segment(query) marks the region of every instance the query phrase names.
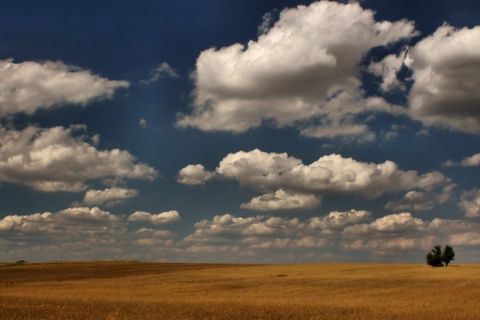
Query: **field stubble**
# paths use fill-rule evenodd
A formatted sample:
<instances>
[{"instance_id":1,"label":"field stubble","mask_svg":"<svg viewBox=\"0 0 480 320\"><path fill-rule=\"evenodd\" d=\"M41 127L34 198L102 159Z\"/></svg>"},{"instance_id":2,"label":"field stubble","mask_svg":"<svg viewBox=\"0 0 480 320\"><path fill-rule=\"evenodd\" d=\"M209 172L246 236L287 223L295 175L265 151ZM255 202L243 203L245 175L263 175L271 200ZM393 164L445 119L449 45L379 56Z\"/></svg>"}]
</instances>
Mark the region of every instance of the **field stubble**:
<instances>
[{"instance_id":1,"label":"field stubble","mask_svg":"<svg viewBox=\"0 0 480 320\"><path fill-rule=\"evenodd\" d=\"M375 264L254 265L184 264L125 262L78 262L71 263L28 264L20 266L0 267L0 319L200 319L423 319L427 320L442 317L453 319L480 319L480 265L466 265L443 268L433 268L423 265Z\"/></svg>"}]
</instances>

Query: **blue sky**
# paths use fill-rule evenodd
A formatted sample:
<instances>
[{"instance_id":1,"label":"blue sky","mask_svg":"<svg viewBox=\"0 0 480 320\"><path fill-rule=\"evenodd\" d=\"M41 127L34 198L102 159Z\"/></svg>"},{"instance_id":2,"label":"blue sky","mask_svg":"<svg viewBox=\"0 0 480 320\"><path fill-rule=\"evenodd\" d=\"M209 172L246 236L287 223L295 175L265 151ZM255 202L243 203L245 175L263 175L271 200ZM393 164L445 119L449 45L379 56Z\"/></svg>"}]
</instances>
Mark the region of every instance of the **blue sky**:
<instances>
[{"instance_id":1,"label":"blue sky","mask_svg":"<svg viewBox=\"0 0 480 320\"><path fill-rule=\"evenodd\" d=\"M0 260L71 260L102 259L163 261L293 263L336 261L423 262L425 254L433 245L451 244L457 253L457 263L480 263L480 140L480 4L476 1L401 1L390 0L340 1L125 1L19 1L0 4Z\"/></svg>"}]
</instances>

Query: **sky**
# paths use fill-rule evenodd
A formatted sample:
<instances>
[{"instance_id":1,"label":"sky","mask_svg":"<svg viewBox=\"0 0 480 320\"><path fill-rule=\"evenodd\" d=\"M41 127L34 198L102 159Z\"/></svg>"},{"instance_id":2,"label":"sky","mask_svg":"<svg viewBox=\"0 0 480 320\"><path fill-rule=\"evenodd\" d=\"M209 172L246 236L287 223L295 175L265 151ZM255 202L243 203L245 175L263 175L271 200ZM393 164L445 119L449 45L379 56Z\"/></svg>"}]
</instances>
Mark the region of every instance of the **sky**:
<instances>
[{"instance_id":1,"label":"sky","mask_svg":"<svg viewBox=\"0 0 480 320\"><path fill-rule=\"evenodd\" d=\"M127 260L181 262L264 263L371 262L424 263L426 253L435 245L451 245L457 254L454 263L480 263L480 2L473 0L376 0L348 1L254 0L174 0L35 1L19 0L0 3L0 261Z\"/></svg>"}]
</instances>

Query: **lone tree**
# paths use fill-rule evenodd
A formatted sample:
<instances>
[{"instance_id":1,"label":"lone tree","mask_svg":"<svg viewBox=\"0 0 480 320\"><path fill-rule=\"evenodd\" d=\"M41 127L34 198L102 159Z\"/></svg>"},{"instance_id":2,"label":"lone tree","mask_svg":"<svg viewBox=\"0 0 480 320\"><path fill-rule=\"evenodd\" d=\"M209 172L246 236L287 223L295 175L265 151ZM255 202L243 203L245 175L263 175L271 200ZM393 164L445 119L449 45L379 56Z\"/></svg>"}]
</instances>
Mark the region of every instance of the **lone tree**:
<instances>
[{"instance_id":1,"label":"lone tree","mask_svg":"<svg viewBox=\"0 0 480 320\"><path fill-rule=\"evenodd\" d=\"M430 252L426 254L426 263L431 266L436 267L440 267L444 265L447 267L451 260L454 260L455 254L453 250L453 248L448 245L445 246L443 253L440 245L436 245Z\"/></svg>"}]
</instances>

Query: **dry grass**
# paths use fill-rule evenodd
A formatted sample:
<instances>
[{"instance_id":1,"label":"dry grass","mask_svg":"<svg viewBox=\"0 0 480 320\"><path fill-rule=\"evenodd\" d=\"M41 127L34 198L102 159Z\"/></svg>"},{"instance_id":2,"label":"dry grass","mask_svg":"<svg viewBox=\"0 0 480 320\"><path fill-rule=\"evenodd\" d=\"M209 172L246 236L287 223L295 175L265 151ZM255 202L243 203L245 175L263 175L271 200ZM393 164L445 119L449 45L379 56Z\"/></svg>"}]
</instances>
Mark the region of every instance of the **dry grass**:
<instances>
[{"instance_id":1,"label":"dry grass","mask_svg":"<svg viewBox=\"0 0 480 320\"><path fill-rule=\"evenodd\" d=\"M347 264L287 265L240 265L174 264L130 262L84 262L78 263L28 264L18 266L0 267L0 319L408 319L476 319L480 319L480 265L466 265L443 268L431 268L425 265Z\"/></svg>"}]
</instances>

